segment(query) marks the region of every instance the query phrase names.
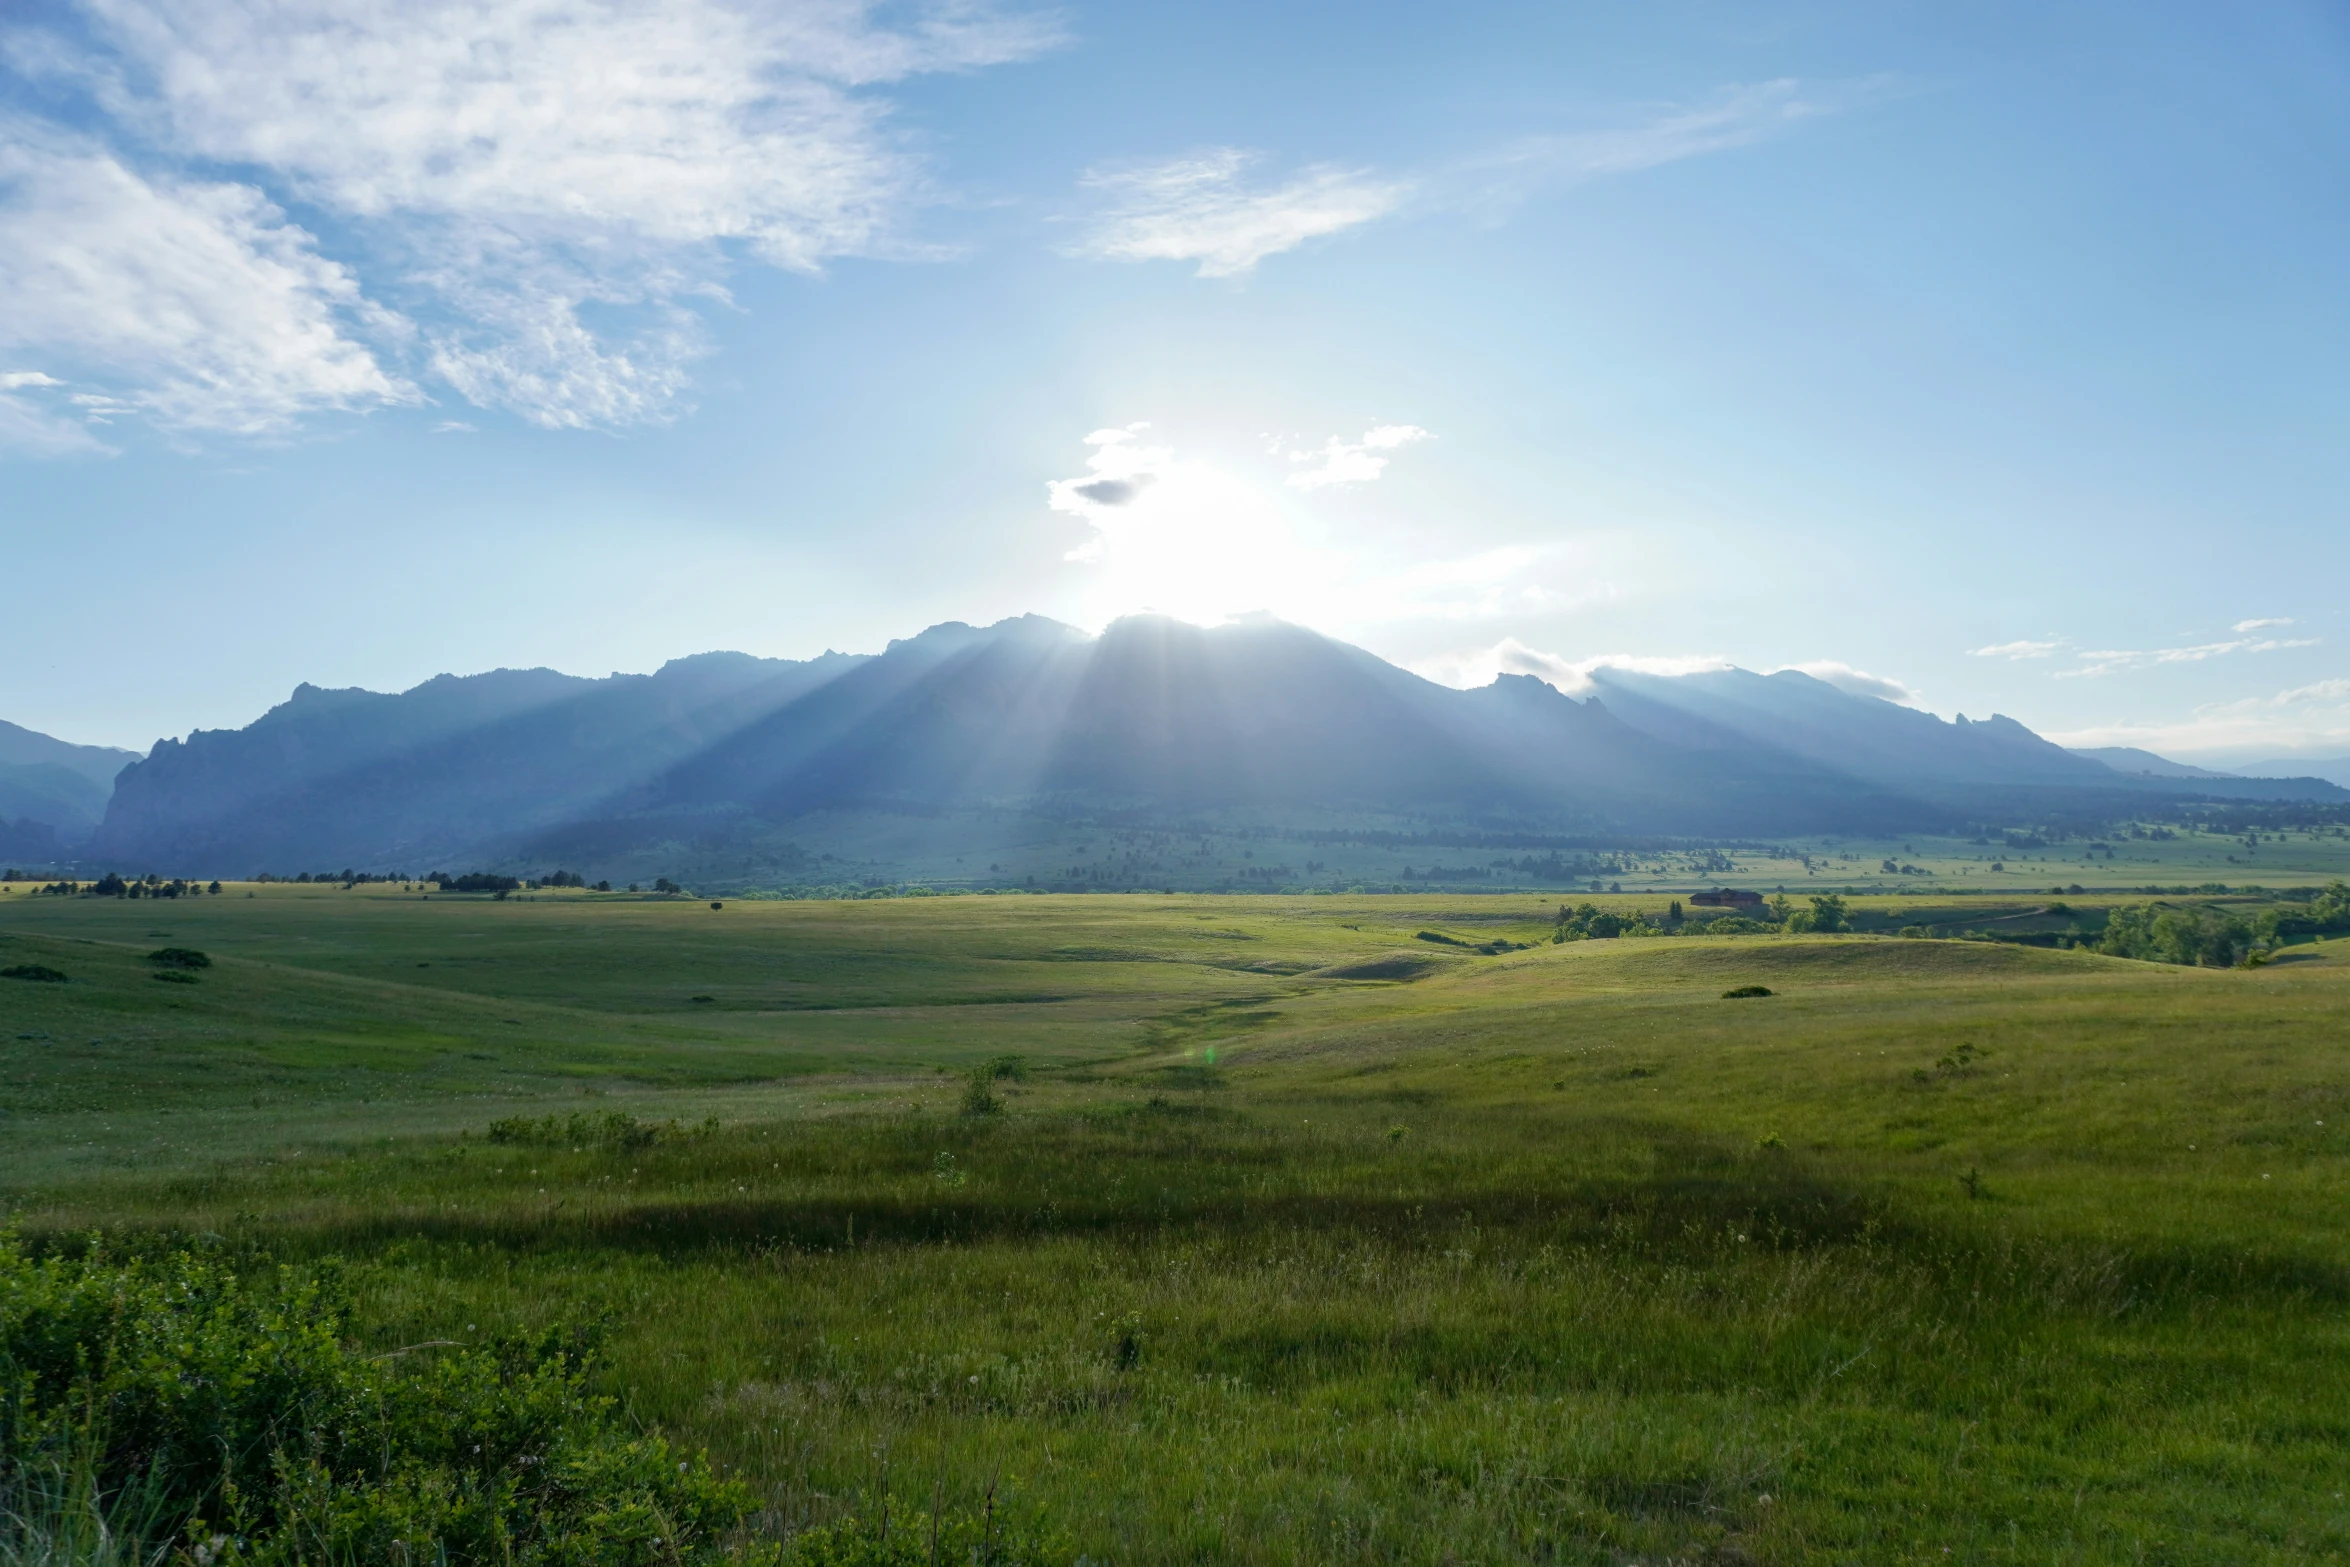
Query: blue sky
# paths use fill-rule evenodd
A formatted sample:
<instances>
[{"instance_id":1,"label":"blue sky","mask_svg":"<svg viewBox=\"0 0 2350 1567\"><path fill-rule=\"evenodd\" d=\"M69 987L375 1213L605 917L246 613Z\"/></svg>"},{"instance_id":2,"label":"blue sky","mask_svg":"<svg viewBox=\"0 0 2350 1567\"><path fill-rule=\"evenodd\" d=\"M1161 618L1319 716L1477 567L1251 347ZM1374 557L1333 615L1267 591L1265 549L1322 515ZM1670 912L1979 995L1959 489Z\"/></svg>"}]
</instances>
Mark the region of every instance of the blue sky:
<instances>
[{"instance_id":1,"label":"blue sky","mask_svg":"<svg viewBox=\"0 0 2350 1567\"><path fill-rule=\"evenodd\" d=\"M0 716L73 739L127 744L246 721L301 681L398 689L442 671L539 664L595 675L720 646L785 657L875 647L940 619L1273 611L1457 684L1531 670L1572 689L1595 660L1806 668L1945 713L2003 711L2064 738L2219 759L2350 752L2349 574L2350 16L2336 6L1787 4L1001 6L604 0L91 0L0 11L0 533L10 606Z\"/></svg>"}]
</instances>

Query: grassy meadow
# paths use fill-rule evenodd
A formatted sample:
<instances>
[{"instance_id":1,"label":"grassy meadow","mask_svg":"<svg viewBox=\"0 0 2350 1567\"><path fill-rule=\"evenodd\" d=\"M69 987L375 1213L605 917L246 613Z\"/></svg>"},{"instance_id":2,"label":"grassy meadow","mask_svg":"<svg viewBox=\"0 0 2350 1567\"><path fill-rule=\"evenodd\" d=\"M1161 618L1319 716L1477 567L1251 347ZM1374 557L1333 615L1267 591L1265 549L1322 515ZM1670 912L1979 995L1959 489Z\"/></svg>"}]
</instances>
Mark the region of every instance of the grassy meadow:
<instances>
[{"instance_id":1,"label":"grassy meadow","mask_svg":"<svg viewBox=\"0 0 2350 1567\"><path fill-rule=\"evenodd\" d=\"M781 903L552 895L500 900L274 884L170 901L0 896L0 963L60 970L65 984L0 980L0 1200L21 1235L165 1231L286 1258L346 1257L369 1335L389 1350L560 1322L601 1323L625 1410L756 1487L759 1532L997 1499L1096 1562L2291 1563L2350 1557L2350 940L2295 946L2257 970L2187 970L2015 945L1854 935L1548 941L1554 904L1535 896L1036 896ZM1864 925L1932 922L1920 897L1861 898ZM212 964L166 983L148 952L199 948ZM2030 899L1946 922L2051 919Z\"/></svg>"}]
</instances>

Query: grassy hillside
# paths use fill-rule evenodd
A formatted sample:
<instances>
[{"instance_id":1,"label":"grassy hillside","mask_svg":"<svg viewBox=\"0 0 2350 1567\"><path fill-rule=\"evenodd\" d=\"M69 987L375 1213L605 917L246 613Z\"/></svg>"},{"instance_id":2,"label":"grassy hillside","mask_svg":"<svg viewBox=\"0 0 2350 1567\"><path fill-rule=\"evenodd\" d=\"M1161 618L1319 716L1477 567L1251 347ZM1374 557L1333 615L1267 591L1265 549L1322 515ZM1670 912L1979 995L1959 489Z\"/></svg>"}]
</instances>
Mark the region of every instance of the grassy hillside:
<instances>
[{"instance_id":1,"label":"grassy hillside","mask_svg":"<svg viewBox=\"0 0 2350 1567\"><path fill-rule=\"evenodd\" d=\"M1099 1561L2303 1562L2350 1553L2350 1203L2350 941L2301 947L2257 971L2192 971L2009 946L1864 936L1546 942L1550 908L1533 898L963 898L834 903L423 899L380 890L266 887L165 904L16 897L0 902L0 963L61 970L68 983L0 982L0 1197L24 1233L152 1228L352 1261L368 1331L390 1348L569 1319L606 1321L627 1408L757 1484L772 1533L860 1509L1010 1497ZM170 944L210 954L191 982L160 980L146 953Z\"/></svg>"}]
</instances>

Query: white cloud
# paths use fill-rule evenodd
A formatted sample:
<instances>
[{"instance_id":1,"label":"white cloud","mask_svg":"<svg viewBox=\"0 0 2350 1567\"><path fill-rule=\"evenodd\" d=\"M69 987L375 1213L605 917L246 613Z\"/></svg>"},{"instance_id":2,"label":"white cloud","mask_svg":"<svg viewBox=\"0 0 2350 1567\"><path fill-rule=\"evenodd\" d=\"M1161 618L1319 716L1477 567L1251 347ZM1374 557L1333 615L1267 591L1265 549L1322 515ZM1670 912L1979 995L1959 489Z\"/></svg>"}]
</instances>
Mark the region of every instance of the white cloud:
<instances>
[{"instance_id":1,"label":"white cloud","mask_svg":"<svg viewBox=\"0 0 2350 1567\"><path fill-rule=\"evenodd\" d=\"M1515 637L1506 637L1491 646L1429 659L1412 665L1414 671L1440 683L1465 688L1485 685L1500 674L1533 675L1569 695L1584 695L1595 687L1594 674L1605 669L1674 677L1729 670L1736 667L1727 657L1710 654L1664 655L1601 654L1577 660L1529 646ZM1821 660L1779 667L1793 669L1851 694L1879 698L1904 705L1916 705L1919 696L1901 682L1866 672L1839 661Z\"/></svg>"},{"instance_id":2,"label":"white cloud","mask_svg":"<svg viewBox=\"0 0 2350 1567\"><path fill-rule=\"evenodd\" d=\"M2295 623L2290 617L2248 619L2235 623L2230 629L2236 633L2241 634L2265 629L2289 626Z\"/></svg>"},{"instance_id":3,"label":"white cloud","mask_svg":"<svg viewBox=\"0 0 2350 1567\"><path fill-rule=\"evenodd\" d=\"M346 266L326 261L253 190L149 177L157 190L248 193L204 197L253 249L333 308L358 313L357 281L405 314L375 313L375 347L406 351L466 397L554 427L659 419L676 407L704 338L680 302L719 294L732 253L805 272L836 256L904 251L896 225L924 192L922 168L887 126L888 103L870 90L920 72L969 68L1025 57L1053 43L1049 26L971 4L945 4L891 25L862 0L796 0L762 5L685 0L84 0L99 46L87 51L21 28L4 36L16 65L85 86L125 139L144 144L160 167L190 160L239 168L265 188L336 218ZM228 395L207 409L182 382L125 381L124 395L144 407L168 399L182 424L243 429L255 400ZM195 287L159 276L189 267L160 247L151 261L163 289ZM357 393L294 397L289 409L362 401Z\"/></svg>"},{"instance_id":4,"label":"white cloud","mask_svg":"<svg viewBox=\"0 0 2350 1567\"><path fill-rule=\"evenodd\" d=\"M1319 451L1294 451L1287 454L1292 463L1314 462L1317 466L1291 474L1287 481L1293 487L1310 490L1334 484L1370 482L1380 477L1391 458L1382 455L1413 443L1434 438L1426 430L1413 425L1390 425L1375 426L1351 444L1333 435Z\"/></svg>"},{"instance_id":5,"label":"white cloud","mask_svg":"<svg viewBox=\"0 0 2350 1567\"><path fill-rule=\"evenodd\" d=\"M2050 656L2064 644L2058 640L2035 641L2031 640L2019 640L1970 650L1970 656L1990 658L2001 657L2013 660L2035 659Z\"/></svg>"},{"instance_id":6,"label":"white cloud","mask_svg":"<svg viewBox=\"0 0 2350 1567\"><path fill-rule=\"evenodd\" d=\"M1233 148L1217 148L1163 163L1087 173L1083 185L1108 195L1109 207L1074 253L1096 259L1124 261L1170 260L1195 262L1198 277L1228 277L1246 274L1265 258L1393 213L1410 194L1410 183L1361 170L1322 166L1304 169L1285 183L1252 189L1243 177L1258 155Z\"/></svg>"},{"instance_id":7,"label":"white cloud","mask_svg":"<svg viewBox=\"0 0 2350 1567\"><path fill-rule=\"evenodd\" d=\"M1514 637L1505 637L1493 645L1463 653L1442 656L1412 664L1413 671L1439 683L1465 689L1485 685L1501 674L1533 675L1566 694L1580 696L1594 689L1593 673L1606 667L1654 675L1676 676L1725 670L1734 667L1728 659L1714 654L1650 656L1615 653L1574 660L1532 647Z\"/></svg>"},{"instance_id":8,"label":"white cloud","mask_svg":"<svg viewBox=\"0 0 2350 1567\"><path fill-rule=\"evenodd\" d=\"M354 409L415 399L417 393L353 336L353 320L365 313L356 281L346 269L318 255L313 240L249 185L145 178L103 148L20 122L0 124L0 324L0 348L63 356L121 381L123 391L72 393L87 418L141 411L169 428L267 433L321 408ZM9 389L60 385L44 373L12 373Z\"/></svg>"},{"instance_id":9,"label":"white cloud","mask_svg":"<svg viewBox=\"0 0 2350 1567\"><path fill-rule=\"evenodd\" d=\"M1781 667L1808 675L1848 694L1878 698L1901 705L1916 706L1921 700L1917 692L1898 680L1876 675L1836 660L1816 660Z\"/></svg>"}]
</instances>

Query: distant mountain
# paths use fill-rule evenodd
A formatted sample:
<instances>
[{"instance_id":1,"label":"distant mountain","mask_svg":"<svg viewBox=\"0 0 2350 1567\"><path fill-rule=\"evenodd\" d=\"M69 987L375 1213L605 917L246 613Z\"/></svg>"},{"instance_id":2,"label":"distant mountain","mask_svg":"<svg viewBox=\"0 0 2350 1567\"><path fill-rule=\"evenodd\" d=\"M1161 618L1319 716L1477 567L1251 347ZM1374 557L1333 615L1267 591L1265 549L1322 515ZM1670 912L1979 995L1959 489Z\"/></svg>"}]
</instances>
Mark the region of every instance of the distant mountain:
<instances>
[{"instance_id":1,"label":"distant mountain","mask_svg":"<svg viewBox=\"0 0 2350 1567\"><path fill-rule=\"evenodd\" d=\"M0 856L28 860L59 854L62 847L86 840L104 815L116 773L137 759L137 753L118 748L73 744L0 720Z\"/></svg>"},{"instance_id":2,"label":"distant mountain","mask_svg":"<svg viewBox=\"0 0 2350 1567\"><path fill-rule=\"evenodd\" d=\"M399 865L421 875L433 859L487 854L530 832L573 819L863 661L840 653L800 663L717 652L671 662L656 673L592 680L536 669L434 679L398 695L305 686L243 730L194 732L185 742L165 741L123 774L90 852L108 863L202 869L219 874Z\"/></svg>"},{"instance_id":3,"label":"distant mountain","mask_svg":"<svg viewBox=\"0 0 2350 1567\"><path fill-rule=\"evenodd\" d=\"M2283 758L2245 764L2233 770L2240 776L2248 778L2318 778L2340 786L2350 787L2350 756L2312 758Z\"/></svg>"},{"instance_id":4,"label":"distant mountain","mask_svg":"<svg viewBox=\"0 0 2350 1567\"><path fill-rule=\"evenodd\" d=\"M1097 637L1029 615L985 627L944 623L865 658L832 655L800 665L717 653L599 682L537 670L438 678L400 695L304 688L249 726L165 743L122 775L91 854L121 868L227 875L270 869L502 867L631 876L693 863L713 886L817 879L823 859L877 863L875 844L922 839L931 858L986 857L981 842L1051 839L1018 823L1109 819L1168 831L1204 821L1417 834L1743 836L1918 831L2027 817L2047 797L2124 811L2133 792L2176 793L2213 784L2350 799L2332 786L2130 775L2052 744L2009 718L1951 722L1794 673L1717 672L1673 678L1602 669L1581 697L1519 675L1467 692L1436 685L1349 645L1267 618L1202 628L1150 615L1120 620Z\"/></svg>"},{"instance_id":5,"label":"distant mountain","mask_svg":"<svg viewBox=\"0 0 2350 1567\"><path fill-rule=\"evenodd\" d=\"M2244 775L2210 770L2176 762L2140 748L2118 747L2073 748L2071 754L2096 761L2120 773L2156 777L2231 780Z\"/></svg>"},{"instance_id":6,"label":"distant mountain","mask_svg":"<svg viewBox=\"0 0 2350 1567\"><path fill-rule=\"evenodd\" d=\"M2010 785L2090 786L2110 782L2110 770L2071 754L2003 715L1971 722L1961 714L1954 723L1882 699L1853 695L1799 671L1785 670L1766 676L1735 668L1670 677L1602 667L1591 676L1602 700L1628 724L1662 738L1709 749L1767 746L1849 775L1889 786Z\"/></svg>"},{"instance_id":7,"label":"distant mountain","mask_svg":"<svg viewBox=\"0 0 2350 1567\"><path fill-rule=\"evenodd\" d=\"M1168 810L1294 810L1477 816L1648 830L1818 830L1850 819L1895 820L1905 806L1803 759L1761 752L1732 769L1692 768L1685 750L1625 724L1599 702L1573 700L1525 676L1470 693L1439 686L1348 645L1268 618L1204 629L1156 616L1135 616L1092 638L1036 616L983 628L937 626L680 765L625 805L653 819L732 810L781 821L819 810L885 805L936 809L1007 800L1082 800Z\"/></svg>"}]
</instances>

